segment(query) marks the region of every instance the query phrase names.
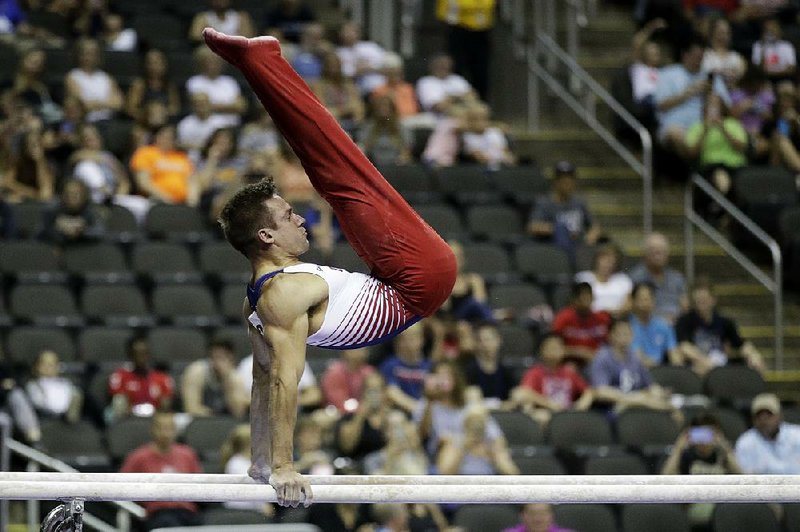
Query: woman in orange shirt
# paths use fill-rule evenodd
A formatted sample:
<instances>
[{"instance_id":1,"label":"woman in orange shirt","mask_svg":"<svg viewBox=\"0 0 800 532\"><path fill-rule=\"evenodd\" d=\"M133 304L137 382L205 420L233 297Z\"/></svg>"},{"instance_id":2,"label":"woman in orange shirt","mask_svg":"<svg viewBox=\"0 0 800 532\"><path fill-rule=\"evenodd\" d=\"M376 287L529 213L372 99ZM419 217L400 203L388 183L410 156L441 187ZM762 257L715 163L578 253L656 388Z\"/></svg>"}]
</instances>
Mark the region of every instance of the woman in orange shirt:
<instances>
[{"instance_id":1,"label":"woman in orange shirt","mask_svg":"<svg viewBox=\"0 0 800 532\"><path fill-rule=\"evenodd\" d=\"M139 147L133 154L130 164L140 191L151 198L168 203L183 203L196 206L199 194L199 190L192 178L194 172L194 167L187 154L176 147L176 135L175 126L167 123L154 131L153 144Z\"/></svg>"}]
</instances>

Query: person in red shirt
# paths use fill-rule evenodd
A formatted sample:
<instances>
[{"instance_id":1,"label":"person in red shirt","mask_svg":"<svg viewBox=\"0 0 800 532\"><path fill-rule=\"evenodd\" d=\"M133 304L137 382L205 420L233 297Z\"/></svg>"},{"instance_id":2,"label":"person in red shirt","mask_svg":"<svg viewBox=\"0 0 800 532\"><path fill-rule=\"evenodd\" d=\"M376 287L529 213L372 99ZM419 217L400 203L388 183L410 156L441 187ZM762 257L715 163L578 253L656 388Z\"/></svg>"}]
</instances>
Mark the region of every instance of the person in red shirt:
<instances>
[{"instance_id":1,"label":"person in red shirt","mask_svg":"<svg viewBox=\"0 0 800 532\"><path fill-rule=\"evenodd\" d=\"M333 405L342 413L354 412L358 406L358 400L362 395L365 378L376 371L374 367L367 363L369 351L366 347L352 350L343 351L340 359L331 363L326 370L321 379L321 387L327 405Z\"/></svg>"},{"instance_id":2,"label":"person in red shirt","mask_svg":"<svg viewBox=\"0 0 800 532\"><path fill-rule=\"evenodd\" d=\"M154 415L151 427L152 441L132 451L126 458L120 470L123 473L202 473L202 469L195 451L186 445L176 443L177 431L174 416L169 413L162 412ZM170 527L203 525L198 506L194 503L183 502L155 501L142 503L146 511L145 526L147 530Z\"/></svg>"},{"instance_id":3,"label":"person in red shirt","mask_svg":"<svg viewBox=\"0 0 800 532\"><path fill-rule=\"evenodd\" d=\"M511 393L510 407L518 407L531 414L538 421L545 423L549 418L551 413L572 408L584 411L590 407L593 399L590 387L573 365L564 363L565 351L564 343L560 336L552 333L544 337L540 345L540 362L526 371L519 385Z\"/></svg>"},{"instance_id":4,"label":"person in red shirt","mask_svg":"<svg viewBox=\"0 0 800 532\"><path fill-rule=\"evenodd\" d=\"M572 291L572 305L568 306L557 313L552 324L552 332L560 336L564 342L567 358L582 366L586 364L592 360L597 349L606 342L611 316L603 311L598 312L592 311L593 295L591 284L583 282L574 285Z\"/></svg>"},{"instance_id":5,"label":"person in red shirt","mask_svg":"<svg viewBox=\"0 0 800 532\"><path fill-rule=\"evenodd\" d=\"M150 415L157 410L169 410L171 406L175 388L173 379L167 373L153 369L150 365L150 352L146 337L136 336L129 340L126 347L129 363L113 372L109 379L109 392L112 402L112 414L115 420L131 414L142 415Z\"/></svg>"}]
</instances>

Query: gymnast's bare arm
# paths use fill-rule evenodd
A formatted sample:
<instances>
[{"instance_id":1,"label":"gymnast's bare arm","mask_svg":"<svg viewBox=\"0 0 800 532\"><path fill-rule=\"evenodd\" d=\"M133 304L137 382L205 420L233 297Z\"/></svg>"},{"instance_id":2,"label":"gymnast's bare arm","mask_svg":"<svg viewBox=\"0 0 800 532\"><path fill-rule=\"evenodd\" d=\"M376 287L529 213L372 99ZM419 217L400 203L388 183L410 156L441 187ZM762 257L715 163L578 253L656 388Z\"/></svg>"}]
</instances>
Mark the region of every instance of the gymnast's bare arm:
<instances>
[{"instance_id":1,"label":"gymnast's bare arm","mask_svg":"<svg viewBox=\"0 0 800 532\"><path fill-rule=\"evenodd\" d=\"M251 411L252 443L252 464L249 475L262 482L267 481L276 489L278 504L295 507L302 503L309 505L312 501L312 493L308 481L293 469L293 438L297 409L297 386L305 366L305 344L309 331L309 312L328 295L319 291L319 283L309 282L305 274L279 275L267 283L259 300L256 311L264 327L263 336L249 324L249 334L254 351L253 384ZM246 302L244 312L249 314L249 306Z\"/></svg>"}]
</instances>

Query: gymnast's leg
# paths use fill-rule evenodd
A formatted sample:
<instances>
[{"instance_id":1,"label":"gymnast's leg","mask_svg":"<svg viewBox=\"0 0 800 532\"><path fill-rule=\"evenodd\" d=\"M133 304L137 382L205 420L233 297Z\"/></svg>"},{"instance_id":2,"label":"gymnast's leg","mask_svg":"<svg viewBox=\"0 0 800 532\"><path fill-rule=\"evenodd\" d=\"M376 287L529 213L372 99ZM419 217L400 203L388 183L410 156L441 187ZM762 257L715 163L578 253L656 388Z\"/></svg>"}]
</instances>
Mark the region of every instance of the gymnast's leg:
<instances>
[{"instance_id":1,"label":"gymnast's leg","mask_svg":"<svg viewBox=\"0 0 800 532\"><path fill-rule=\"evenodd\" d=\"M281 132L301 161L315 189L331 206L350 244L371 269L374 275L396 289L406 305L417 315L431 315L449 296L455 278L455 259L449 247L429 225L425 223L374 167L288 63L282 58L278 41L270 37L249 38L228 36L207 28L204 33L205 42L212 50L241 71Z\"/></svg>"}]
</instances>

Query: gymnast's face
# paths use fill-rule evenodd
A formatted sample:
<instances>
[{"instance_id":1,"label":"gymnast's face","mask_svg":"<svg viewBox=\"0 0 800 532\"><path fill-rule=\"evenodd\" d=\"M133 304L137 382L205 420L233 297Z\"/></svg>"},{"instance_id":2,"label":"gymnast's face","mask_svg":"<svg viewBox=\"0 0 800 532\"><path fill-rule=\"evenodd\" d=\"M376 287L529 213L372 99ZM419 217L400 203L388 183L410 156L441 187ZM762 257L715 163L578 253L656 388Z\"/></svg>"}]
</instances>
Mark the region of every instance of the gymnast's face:
<instances>
[{"instance_id":1,"label":"gymnast's face","mask_svg":"<svg viewBox=\"0 0 800 532\"><path fill-rule=\"evenodd\" d=\"M306 230L304 227L305 219L293 211L292 207L282 198L276 195L266 201L266 207L270 210L274 224L273 228L263 228L259 230L258 235L263 242L279 250L284 254L295 257L304 253L310 248Z\"/></svg>"}]
</instances>

